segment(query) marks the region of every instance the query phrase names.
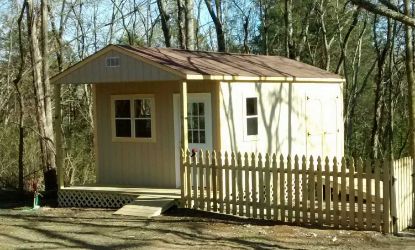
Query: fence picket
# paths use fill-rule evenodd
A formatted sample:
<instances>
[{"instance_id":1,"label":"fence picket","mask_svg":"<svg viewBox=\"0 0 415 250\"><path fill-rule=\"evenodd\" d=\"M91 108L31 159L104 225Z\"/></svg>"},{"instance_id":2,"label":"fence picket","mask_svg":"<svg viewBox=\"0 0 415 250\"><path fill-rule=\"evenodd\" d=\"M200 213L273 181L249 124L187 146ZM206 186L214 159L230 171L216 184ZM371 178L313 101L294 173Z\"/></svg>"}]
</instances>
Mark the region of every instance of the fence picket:
<instances>
[{"instance_id":1,"label":"fence picket","mask_svg":"<svg viewBox=\"0 0 415 250\"><path fill-rule=\"evenodd\" d=\"M192 162L192 158L189 150L187 150L186 154L187 162L186 167L186 171L187 175L186 180L187 188L186 186L187 194L187 208L192 208L192 187L191 178L193 169L192 166L193 166Z\"/></svg>"},{"instance_id":2,"label":"fence picket","mask_svg":"<svg viewBox=\"0 0 415 250\"><path fill-rule=\"evenodd\" d=\"M328 157L326 157L325 160L324 176L325 184L324 190L325 192L324 198L325 204L325 208L324 212L326 217L325 218L325 224L329 226L331 226L331 194L330 175L330 167L329 162L330 162Z\"/></svg>"},{"instance_id":3,"label":"fence picket","mask_svg":"<svg viewBox=\"0 0 415 250\"><path fill-rule=\"evenodd\" d=\"M261 153L259 153L258 156L258 190L259 194L258 196L259 200L258 203L259 213L259 217L260 219L264 219L264 191L263 172L263 161Z\"/></svg>"},{"instance_id":4,"label":"fence picket","mask_svg":"<svg viewBox=\"0 0 415 250\"><path fill-rule=\"evenodd\" d=\"M383 168L383 223L382 232L385 233L389 233L390 231L390 219L389 221L390 215L390 196L389 189L391 184L390 181L390 166L391 162L387 161L384 161Z\"/></svg>"},{"instance_id":5,"label":"fence picket","mask_svg":"<svg viewBox=\"0 0 415 250\"><path fill-rule=\"evenodd\" d=\"M222 190L222 181L219 179L218 181L218 172L222 171L220 167L218 167L218 162L217 164L216 159L215 157L213 162L212 160L211 176L212 194L212 199L213 211L217 212L218 210L218 190ZM219 166L221 166L222 162L223 161L220 161ZM220 202L222 203L222 199ZM219 186L218 184L219 182Z\"/></svg>"},{"instance_id":6,"label":"fence picket","mask_svg":"<svg viewBox=\"0 0 415 250\"><path fill-rule=\"evenodd\" d=\"M308 176L307 171L308 173L307 166L307 160L305 156L303 154L302 159L302 204L302 221L303 223L307 223L308 221Z\"/></svg>"},{"instance_id":7,"label":"fence picket","mask_svg":"<svg viewBox=\"0 0 415 250\"><path fill-rule=\"evenodd\" d=\"M292 196L293 192L292 183L292 164L291 157L289 156L287 156L287 164L286 170L287 168L287 175L286 173L287 179L286 183L287 187L287 209L288 214L287 218L288 222L292 222L293 209L292 202Z\"/></svg>"},{"instance_id":8,"label":"fence picket","mask_svg":"<svg viewBox=\"0 0 415 250\"><path fill-rule=\"evenodd\" d=\"M280 182L280 217L282 222L285 222L285 181L285 175L284 162L284 158L282 154L280 156L279 172Z\"/></svg>"},{"instance_id":9,"label":"fence picket","mask_svg":"<svg viewBox=\"0 0 415 250\"><path fill-rule=\"evenodd\" d=\"M251 156L252 175L252 214L253 218L257 218L257 168L256 157L254 153L252 153Z\"/></svg>"},{"instance_id":10,"label":"fence picket","mask_svg":"<svg viewBox=\"0 0 415 250\"><path fill-rule=\"evenodd\" d=\"M199 159L198 170L198 174L199 180L198 181L199 187L198 185L199 194L199 198L198 207L202 210L204 210L204 181L203 183L204 177L204 167L205 163L204 154L202 150L200 150L199 153L198 157ZM208 151L205 152L208 153Z\"/></svg>"},{"instance_id":11,"label":"fence picket","mask_svg":"<svg viewBox=\"0 0 415 250\"><path fill-rule=\"evenodd\" d=\"M379 160L376 160L375 165L375 211L374 215L375 229L377 231L381 230L380 229L381 216L380 207L381 202L380 195L380 165Z\"/></svg>"},{"instance_id":12,"label":"fence picket","mask_svg":"<svg viewBox=\"0 0 415 250\"><path fill-rule=\"evenodd\" d=\"M357 218L358 222L357 227L358 229L363 230L364 228L363 213L363 162L361 158L360 157L357 161L357 173L358 189L357 200L358 204L357 208Z\"/></svg>"},{"instance_id":13,"label":"fence picket","mask_svg":"<svg viewBox=\"0 0 415 250\"><path fill-rule=\"evenodd\" d=\"M339 210L339 195L338 176L338 164L337 159L338 158L334 157L333 162L333 207L333 221L334 227L338 228L339 226L339 215L340 217Z\"/></svg>"},{"instance_id":14,"label":"fence picket","mask_svg":"<svg viewBox=\"0 0 415 250\"><path fill-rule=\"evenodd\" d=\"M238 172L237 176L238 182L237 181L238 191L238 211L239 216L243 216L244 214L244 205L243 207L244 201L244 197L243 182L242 173L243 169L242 160L242 154L239 152L238 151L237 158Z\"/></svg>"},{"instance_id":15,"label":"fence picket","mask_svg":"<svg viewBox=\"0 0 415 250\"><path fill-rule=\"evenodd\" d=\"M371 230L372 228L372 169L371 162L370 160L366 160L366 167L365 165L366 175L366 230Z\"/></svg>"},{"instance_id":16,"label":"fence picket","mask_svg":"<svg viewBox=\"0 0 415 250\"><path fill-rule=\"evenodd\" d=\"M222 213L224 212L224 200L223 196L224 188L223 169L223 165L222 152L219 151L217 154L214 150L212 156L211 178L211 179L212 185L213 186L213 182L214 182L213 178L214 174L212 173L216 172L217 176L218 191L217 193L219 197L218 198L218 203L220 203L216 205L216 208L219 207L218 210L213 210ZM211 195L213 196L215 195L213 192L213 188L212 188L211 192L214 194Z\"/></svg>"},{"instance_id":17,"label":"fence picket","mask_svg":"<svg viewBox=\"0 0 415 250\"><path fill-rule=\"evenodd\" d=\"M295 186L295 199L294 197L295 203L295 211L294 209L295 215L295 221L298 225L300 222L300 184L301 182L299 172L299 159L298 155L295 155L294 162L294 172L295 182L294 180Z\"/></svg>"},{"instance_id":18,"label":"fence picket","mask_svg":"<svg viewBox=\"0 0 415 250\"><path fill-rule=\"evenodd\" d=\"M354 159L350 157L349 176L349 223L349 228L354 229L355 227L355 166Z\"/></svg>"},{"instance_id":19,"label":"fence picket","mask_svg":"<svg viewBox=\"0 0 415 250\"><path fill-rule=\"evenodd\" d=\"M315 176L314 161L313 156L310 156L309 173L309 189L310 207L310 224L315 224Z\"/></svg>"},{"instance_id":20,"label":"fence picket","mask_svg":"<svg viewBox=\"0 0 415 250\"><path fill-rule=\"evenodd\" d=\"M317 159L317 183L316 187L317 187L316 191L317 195L317 210L318 220L318 224L321 225L323 224L323 192L322 173L322 168L321 159L320 155Z\"/></svg>"},{"instance_id":21,"label":"fence picket","mask_svg":"<svg viewBox=\"0 0 415 250\"><path fill-rule=\"evenodd\" d=\"M347 215L346 198L347 194L346 175L346 160L343 156L341 162L341 188L340 192L341 198L341 226L344 228L348 227L347 226Z\"/></svg>"},{"instance_id":22,"label":"fence picket","mask_svg":"<svg viewBox=\"0 0 415 250\"><path fill-rule=\"evenodd\" d=\"M206 158L205 156L206 162L205 166L206 168L205 176L206 192L206 209L208 212L211 211L211 187L210 183L211 181L211 177L210 173L211 171L211 167L215 161L216 157L216 154L214 150L212 153L212 155L211 156L208 150L206 153ZM220 185L219 186L219 190L221 190Z\"/></svg>"},{"instance_id":23,"label":"fence picket","mask_svg":"<svg viewBox=\"0 0 415 250\"><path fill-rule=\"evenodd\" d=\"M193 193L194 197L193 202L193 208L197 208L199 204L198 203L198 182L197 175L198 167L197 169L198 164L197 160L197 156L195 155L193 158L192 166L192 170L193 174L192 177Z\"/></svg>"},{"instance_id":24,"label":"fence picket","mask_svg":"<svg viewBox=\"0 0 415 250\"><path fill-rule=\"evenodd\" d=\"M275 153L272 156L272 170L273 192L273 215L274 220L278 220L278 203L279 205L278 198L279 198L278 194L279 190L278 181L277 162L277 157Z\"/></svg>"},{"instance_id":25,"label":"fence picket","mask_svg":"<svg viewBox=\"0 0 415 250\"><path fill-rule=\"evenodd\" d=\"M232 177L231 182L232 191L231 189L232 195L232 214L235 215L237 214L237 170L236 166L235 153L233 152L231 152L231 165L230 165Z\"/></svg>"},{"instance_id":26,"label":"fence picket","mask_svg":"<svg viewBox=\"0 0 415 250\"><path fill-rule=\"evenodd\" d=\"M264 168L265 173L264 175L265 179L264 183L265 193L265 203L264 201L265 207L265 211L266 219L271 219L271 191L270 193L271 187L271 183L270 162L270 155L267 153L265 156L265 170Z\"/></svg>"},{"instance_id":27,"label":"fence picket","mask_svg":"<svg viewBox=\"0 0 415 250\"><path fill-rule=\"evenodd\" d=\"M244 156L244 163L245 181L245 213L247 217L250 217L251 215L251 208L250 204L251 202L250 195L251 197L250 181L248 180L251 180L250 176L249 157L247 153L245 153Z\"/></svg>"},{"instance_id":28,"label":"fence picket","mask_svg":"<svg viewBox=\"0 0 415 250\"><path fill-rule=\"evenodd\" d=\"M227 151L225 151L225 162L224 166L225 172L225 182L224 180L225 188L225 198L226 208L225 212L226 214L230 214L230 182L229 163L229 156Z\"/></svg>"}]
</instances>

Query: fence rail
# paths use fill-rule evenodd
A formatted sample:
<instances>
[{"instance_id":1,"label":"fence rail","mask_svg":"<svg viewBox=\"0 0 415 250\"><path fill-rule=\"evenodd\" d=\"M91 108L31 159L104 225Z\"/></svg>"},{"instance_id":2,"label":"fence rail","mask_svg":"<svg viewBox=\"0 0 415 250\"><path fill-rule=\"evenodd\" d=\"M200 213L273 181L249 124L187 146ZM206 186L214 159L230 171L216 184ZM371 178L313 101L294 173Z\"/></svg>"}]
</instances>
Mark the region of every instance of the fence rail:
<instances>
[{"instance_id":1,"label":"fence rail","mask_svg":"<svg viewBox=\"0 0 415 250\"><path fill-rule=\"evenodd\" d=\"M252 154L204 152L200 151L193 158L191 152L182 152L182 203L184 207L235 215L302 224L313 224L352 229L373 230L387 233L391 231L391 170L389 161L364 161L360 159L328 159L285 156ZM407 170L411 167L412 161L407 160ZM396 200L410 199L405 195Z\"/></svg>"}]
</instances>

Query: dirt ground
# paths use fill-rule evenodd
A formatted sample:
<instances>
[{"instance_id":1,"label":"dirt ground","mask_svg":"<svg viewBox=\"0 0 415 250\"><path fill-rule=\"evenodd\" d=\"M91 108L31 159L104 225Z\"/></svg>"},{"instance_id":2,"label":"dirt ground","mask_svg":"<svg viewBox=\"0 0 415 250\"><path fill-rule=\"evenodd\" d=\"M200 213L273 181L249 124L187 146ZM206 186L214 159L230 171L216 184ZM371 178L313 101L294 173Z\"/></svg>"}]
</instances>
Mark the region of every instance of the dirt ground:
<instances>
[{"instance_id":1,"label":"dirt ground","mask_svg":"<svg viewBox=\"0 0 415 250\"><path fill-rule=\"evenodd\" d=\"M26 206L13 205L7 206L0 206L0 249L29 248L36 248L40 249L57 248L103 249L124 248L167 249L177 248L182 249L192 248L213 249L334 249L376 249L380 248L407 249L415 249L415 234L404 237L397 237L374 232L355 231L307 228L232 217L181 209L172 209L162 216L151 219L142 219L134 217L111 215L115 210L95 209L53 208L44 207L38 210L31 210Z\"/></svg>"}]
</instances>

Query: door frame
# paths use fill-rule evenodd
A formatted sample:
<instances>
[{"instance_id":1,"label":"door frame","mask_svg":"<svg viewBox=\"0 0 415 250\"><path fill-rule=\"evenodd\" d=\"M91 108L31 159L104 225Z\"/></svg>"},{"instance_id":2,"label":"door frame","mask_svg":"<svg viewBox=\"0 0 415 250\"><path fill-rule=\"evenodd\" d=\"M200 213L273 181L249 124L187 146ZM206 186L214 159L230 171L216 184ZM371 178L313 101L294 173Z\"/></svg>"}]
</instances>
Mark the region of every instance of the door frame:
<instances>
[{"instance_id":1,"label":"door frame","mask_svg":"<svg viewBox=\"0 0 415 250\"><path fill-rule=\"evenodd\" d=\"M176 188L180 187L181 183L180 168L180 154L181 146L180 142L181 138L181 129L180 98L180 94L173 94L173 114L174 126L175 164ZM187 93L187 102L196 101L205 102L205 129L206 133L205 134L206 146L202 148L203 150L207 149L211 151L213 150L213 135L212 126L213 122L212 111L212 104L211 93ZM189 148L191 148L191 143L189 143ZM210 122L208 120L210 116Z\"/></svg>"}]
</instances>

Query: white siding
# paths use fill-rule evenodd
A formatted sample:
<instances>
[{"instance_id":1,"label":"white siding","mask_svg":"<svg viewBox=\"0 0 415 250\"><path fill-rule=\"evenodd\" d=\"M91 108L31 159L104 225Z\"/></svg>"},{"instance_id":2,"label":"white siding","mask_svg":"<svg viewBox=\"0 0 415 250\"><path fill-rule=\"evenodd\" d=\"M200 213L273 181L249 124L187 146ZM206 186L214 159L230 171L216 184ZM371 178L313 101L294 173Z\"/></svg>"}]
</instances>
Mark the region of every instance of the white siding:
<instances>
[{"instance_id":1,"label":"white siding","mask_svg":"<svg viewBox=\"0 0 415 250\"><path fill-rule=\"evenodd\" d=\"M343 156L342 93L341 84L331 83L253 83L238 83L220 82L221 104L220 120L221 124L221 149L245 152L259 152L307 155L316 154L327 156ZM244 97L258 96L258 137L253 140L245 136ZM321 103L321 109L312 108L315 103Z\"/></svg>"}]
</instances>

